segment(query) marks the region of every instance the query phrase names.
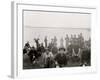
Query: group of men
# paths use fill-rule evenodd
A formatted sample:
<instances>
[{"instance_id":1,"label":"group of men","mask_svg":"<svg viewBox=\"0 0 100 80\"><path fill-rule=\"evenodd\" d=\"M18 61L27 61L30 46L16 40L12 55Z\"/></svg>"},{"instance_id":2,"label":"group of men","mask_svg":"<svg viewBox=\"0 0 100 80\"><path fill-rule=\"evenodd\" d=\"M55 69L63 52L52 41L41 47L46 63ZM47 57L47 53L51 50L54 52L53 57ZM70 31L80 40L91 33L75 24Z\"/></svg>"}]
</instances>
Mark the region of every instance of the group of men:
<instances>
[{"instance_id":1,"label":"group of men","mask_svg":"<svg viewBox=\"0 0 100 80\"><path fill-rule=\"evenodd\" d=\"M40 39L34 39L36 43L36 45L37 47L32 46L34 47L31 47L28 41L27 43L26 43L23 50L23 55L27 55L28 57L28 59L31 65L32 63L33 65L32 65L34 69L34 63L35 64L39 64L35 67L40 68L50 68L59 67L63 67L72 66L70 67L77 66L81 66L86 65L84 66L88 65L86 66L90 65L90 57L91 59L90 55L91 57L90 52L91 54L90 50L91 52L90 47L90 39L89 39L86 41L82 35L82 33L80 33L77 38L76 35L71 35L70 39L68 35L67 34L65 39L66 41L66 47L63 46L63 39L61 39L61 45L58 49L57 44L57 40L55 35L53 40L52 38L51 44L50 42L48 46L47 41L47 37L45 37L45 47L42 42L40 45L39 40ZM24 61L23 63L25 63L25 58L24 58L23 62ZM26 62L28 63L27 60Z\"/></svg>"}]
</instances>

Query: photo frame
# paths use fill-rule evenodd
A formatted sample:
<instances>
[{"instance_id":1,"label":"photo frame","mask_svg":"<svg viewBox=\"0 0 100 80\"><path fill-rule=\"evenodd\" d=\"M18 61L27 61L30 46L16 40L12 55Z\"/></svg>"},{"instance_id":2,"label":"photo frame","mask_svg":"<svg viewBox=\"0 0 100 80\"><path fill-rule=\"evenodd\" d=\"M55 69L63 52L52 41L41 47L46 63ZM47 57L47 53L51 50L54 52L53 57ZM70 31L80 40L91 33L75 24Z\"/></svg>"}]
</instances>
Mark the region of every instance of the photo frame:
<instances>
[{"instance_id":1,"label":"photo frame","mask_svg":"<svg viewBox=\"0 0 100 80\"><path fill-rule=\"evenodd\" d=\"M27 3L12 2L12 4L11 8L12 8L11 12L12 18L11 24L12 24L12 44L12 52L11 56L12 60L11 64L12 68L11 73L12 77L16 78L25 77L38 77L49 76L62 75L84 73L91 73L96 72L97 66L96 59L95 46L94 48L95 42L94 44L93 40L95 36L93 33L95 31L96 19L96 8L86 7L65 6L53 5L32 4ZM26 41L32 39L26 36L28 35L28 36L32 37L33 34L35 37L39 32L40 31L40 34L42 34L42 36L45 34L49 35L47 36L54 35L55 35L55 34L56 31L56 35L64 34L62 32L67 28L68 31L68 28L78 29L81 28L80 33L84 29L86 29L91 32L89 32L89 36L91 37L91 60L91 64L90 66L82 67L78 66L76 67L72 67L54 68L49 68L43 69L45 68L39 69L24 69L23 66L24 62L23 61L23 48ZM36 28L39 27L39 28L36 33L36 29L30 29L30 31L25 33L25 26L35 26ZM51 28L55 29L50 31L51 30L46 31L47 29L51 29ZM32 35L31 33L30 34L31 30L33 30ZM46 33L43 34L42 32L44 31ZM42 30L42 28L47 28L44 30L44 29ZM48 33L50 33L54 33L53 35ZM74 30L75 34L77 31ZM81 14L83 16L78 16ZM77 14L77 16L75 15L73 14ZM32 16L29 15L33 15L33 19ZM86 36L88 33L87 31L86 34L87 32ZM35 33L33 33L34 31ZM69 31L70 33L70 30ZM85 33L84 31L83 32Z\"/></svg>"}]
</instances>

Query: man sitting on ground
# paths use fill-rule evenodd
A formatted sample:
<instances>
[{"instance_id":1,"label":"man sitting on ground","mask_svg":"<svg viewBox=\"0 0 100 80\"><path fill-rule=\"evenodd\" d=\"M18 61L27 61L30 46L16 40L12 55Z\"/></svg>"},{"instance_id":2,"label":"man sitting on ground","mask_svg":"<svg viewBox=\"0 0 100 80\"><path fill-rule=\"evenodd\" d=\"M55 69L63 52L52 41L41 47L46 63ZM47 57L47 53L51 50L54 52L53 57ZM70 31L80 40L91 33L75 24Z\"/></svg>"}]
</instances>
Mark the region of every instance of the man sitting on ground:
<instances>
[{"instance_id":1,"label":"man sitting on ground","mask_svg":"<svg viewBox=\"0 0 100 80\"><path fill-rule=\"evenodd\" d=\"M55 57L55 62L57 66L61 67L65 67L67 64L67 58L65 52L65 48L59 48L59 52L58 53Z\"/></svg>"}]
</instances>

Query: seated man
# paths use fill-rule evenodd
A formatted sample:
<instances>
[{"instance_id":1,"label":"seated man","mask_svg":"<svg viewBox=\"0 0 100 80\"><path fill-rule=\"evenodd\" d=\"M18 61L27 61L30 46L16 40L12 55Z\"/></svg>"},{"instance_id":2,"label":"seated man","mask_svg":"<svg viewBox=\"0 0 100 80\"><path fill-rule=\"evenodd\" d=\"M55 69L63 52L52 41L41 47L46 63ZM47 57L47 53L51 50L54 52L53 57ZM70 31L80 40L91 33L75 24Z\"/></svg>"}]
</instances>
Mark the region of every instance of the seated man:
<instances>
[{"instance_id":1,"label":"seated man","mask_svg":"<svg viewBox=\"0 0 100 80\"><path fill-rule=\"evenodd\" d=\"M54 57L51 51L50 53L47 47L46 50L46 51L43 56L44 62L44 67L47 68L51 68L55 66L54 63Z\"/></svg>"},{"instance_id":2,"label":"seated man","mask_svg":"<svg viewBox=\"0 0 100 80\"><path fill-rule=\"evenodd\" d=\"M55 62L57 66L62 67L66 66L67 64L67 58L65 53L65 49L63 48L59 48L59 52L55 57L55 61L57 62Z\"/></svg>"},{"instance_id":3,"label":"seated man","mask_svg":"<svg viewBox=\"0 0 100 80\"><path fill-rule=\"evenodd\" d=\"M90 49L88 50L89 49L85 49L82 51L81 60L81 65L84 66L82 65L89 66L91 65L91 50Z\"/></svg>"},{"instance_id":4,"label":"seated man","mask_svg":"<svg viewBox=\"0 0 100 80\"><path fill-rule=\"evenodd\" d=\"M72 57L73 62L80 62L80 58L81 52L80 54L81 50L80 47L78 45L74 45L72 51L73 49L73 54L72 55L73 59Z\"/></svg>"}]
</instances>

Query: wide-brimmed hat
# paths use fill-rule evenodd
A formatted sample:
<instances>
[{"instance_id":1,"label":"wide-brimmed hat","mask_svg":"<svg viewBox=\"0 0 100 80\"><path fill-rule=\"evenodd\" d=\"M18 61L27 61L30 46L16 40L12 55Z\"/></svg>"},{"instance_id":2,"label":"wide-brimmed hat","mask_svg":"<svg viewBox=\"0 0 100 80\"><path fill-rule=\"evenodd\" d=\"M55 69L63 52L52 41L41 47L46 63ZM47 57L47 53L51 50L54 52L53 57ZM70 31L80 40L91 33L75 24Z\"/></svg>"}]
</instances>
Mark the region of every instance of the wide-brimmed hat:
<instances>
[{"instance_id":1,"label":"wide-brimmed hat","mask_svg":"<svg viewBox=\"0 0 100 80\"><path fill-rule=\"evenodd\" d=\"M60 50L58 51L63 50L65 51L65 48L62 47L58 49Z\"/></svg>"}]
</instances>

